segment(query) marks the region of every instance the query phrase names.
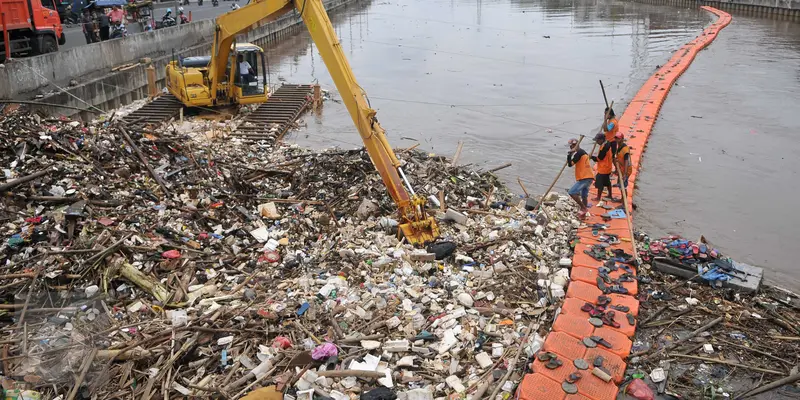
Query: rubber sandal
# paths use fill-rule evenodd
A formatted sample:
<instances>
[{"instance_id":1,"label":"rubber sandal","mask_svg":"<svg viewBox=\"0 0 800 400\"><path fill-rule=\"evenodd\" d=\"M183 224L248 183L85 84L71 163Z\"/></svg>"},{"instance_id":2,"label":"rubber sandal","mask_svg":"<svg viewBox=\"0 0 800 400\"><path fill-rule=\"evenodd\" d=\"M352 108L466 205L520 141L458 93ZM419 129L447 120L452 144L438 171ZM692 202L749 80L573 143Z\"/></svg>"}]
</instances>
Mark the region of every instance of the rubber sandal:
<instances>
[{"instance_id":1,"label":"rubber sandal","mask_svg":"<svg viewBox=\"0 0 800 400\"><path fill-rule=\"evenodd\" d=\"M597 356L593 361L593 366L596 367L600 367L603 365L604 359L602 356Z\"/></svg>"},{"instance_id":2,"label":"rubber sandal","mask_svg":"<svg viewBox=\"0 0 800 400\"><path fill-rule=\"evenodd\" d=\"M596 279L597 287L602 291L603 291L605 294L608 289L602 278L598 276Z\"/></svg>"},{"instance_id":3,"label":"rubber sandal","mask_svg":"<svg viewBox=\"0 0 800 400\"><path fill-rule=\"evenodd\" d=\"M566 382L574 384L582 378L582 374L580 372L576 371L577 372L571 373L566 379L565 378Z\"/></svg>"},{"instance_id":4,"label":"rubber sandal","mask_svg":"<svg viewBox=\"0 0 800 400\"><path fill-rule=\"evenodd\" d=\"M581 308L582 311L587 312L591 312L595 310L595 309L594 305L588 302L586 302Z\"/></svg>"},{"instance_id":5,"label":"rubber sandal","mask_svg":"<svg viewBox=\"0 0 800 400\"><path fill-rule=\"evenodd\" d=\"M636 320L634 315L630 313L629 312L626 316L629 324L632 326L633 326L636 324Z\"/></svg>"},{"instance_id":6,"label":"rubber sandal","mask_svg":"<svg viewBox=\"0 0 800 400\"><path fill-rule=\"evenodd\" d=\"M607 341L603 338L599 336L591 336L590 339L596 343L607 348L612 348L613 346Z\"/></svg>"},{"instance_id":7,"label":"rubber sandal","mask_svg":"<svg viewBox=\"0 0 800 400\"><path fill-rule=\"evenodd\" d=\"M611 303L611 298L607 296L601 295L599 296L598 297L596 305L597 304L603 306L607 305Z\"/></svg>"},{"instance_id":8,"label":"rubber sandal","mask_svg":"<svg viewBox=\"0 0 800 400\"><path fill-rule=\"evenodd\" d=\"M622 312L626 312L626 313L630 311L630 309L628 306L620 305L613 305L609 307L615 310Z\"/></svg>"},{"instance_id":9,"label":"rubber sandal","mask_svg":"<svg viewBox=\"0 0 800 400\"><path fill-rule=\"evenodd\" d=\"M546 365L545 363L546 368L553 370L562 366L564 362L556 358L552 358Z\"/></svg>"},{"instance_id":10,"label":"rubber sandal","mask_svg":"<svg viewBox=\"0 0 800 400\"><path fill-rule=\"evenodd\" d=\"M540 352L537 356L538 360L544 362L544 361L548 361L552 359L557 358L557 355L551 352Z\"/></svg>"}]
</instances>

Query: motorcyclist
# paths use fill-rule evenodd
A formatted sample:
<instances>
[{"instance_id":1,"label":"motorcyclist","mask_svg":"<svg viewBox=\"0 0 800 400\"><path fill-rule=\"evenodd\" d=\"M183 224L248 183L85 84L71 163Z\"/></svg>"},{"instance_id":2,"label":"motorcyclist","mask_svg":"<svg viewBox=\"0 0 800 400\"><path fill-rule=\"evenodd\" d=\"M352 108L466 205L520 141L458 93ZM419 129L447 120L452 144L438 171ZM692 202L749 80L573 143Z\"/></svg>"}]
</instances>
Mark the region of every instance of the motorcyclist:
<instances>
[{"instance_id":1,"label":"motorcyclist","mask_svg":"<svg viewBox=\"0 0 800 400\"><path fill-rule=\"evenodd\" d=\"M234 2L231 6L231 8L232 10L236 10L240 8L240 7L234 0Z\"/></svg>"},{"instance_id":2,"label":"motorcyclist","mask_svg":"<svg viewBox=\"0 0 800 400\"><path fill-rule=\"evenodd\" d=\"M189 22L189 20L187 16L185 15L183 7L179 7L178 10L178 16L180 20L180 24L190 23Z\"/></svg>"},{"instance_id":3,"label":"motorcyclist","mask_svg":"<svg viewBox=\"0 0 800 400\"><path fill-rule=\"evenodd\" d=\"M176 21L174 17L172 16L172 12L171 8L167 8L165 15L162 18L162 25L165 26L171 26L176 25Z\"/></svg>"},{"instance_id":4,"label":"motorcyclist","mask_svg":"<svg viewBox=\"0 0 800 400\"><path fill-rule=\"evenodd\" d=\"M110 38L122 38L127 36L127 31L124 24L120 21L117 21L112 24Z\"/></svg>"}]
</instances>

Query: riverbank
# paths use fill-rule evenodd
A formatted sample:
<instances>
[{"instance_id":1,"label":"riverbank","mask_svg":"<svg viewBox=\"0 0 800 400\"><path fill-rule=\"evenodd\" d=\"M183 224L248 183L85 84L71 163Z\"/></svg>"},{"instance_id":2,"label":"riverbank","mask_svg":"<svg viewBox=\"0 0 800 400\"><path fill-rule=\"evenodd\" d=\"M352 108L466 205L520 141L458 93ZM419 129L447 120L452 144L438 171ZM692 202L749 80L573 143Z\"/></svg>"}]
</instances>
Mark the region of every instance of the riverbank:
<instances>
[{"instance_id":1,"label":"riverbank","mask_svg":"<svg viewBox=\"0 0 800 400\"><path fill-rule=\"evenodd\" d=\"M632 0L646 4L675 6L682 7L689 7L708 6L727 11L750 13L754 15L777 18L795 20L800 19L800 1L796 0L745 0L739 1L725 0L721 1L705 0Z\"/></svg>"}]
</instances>

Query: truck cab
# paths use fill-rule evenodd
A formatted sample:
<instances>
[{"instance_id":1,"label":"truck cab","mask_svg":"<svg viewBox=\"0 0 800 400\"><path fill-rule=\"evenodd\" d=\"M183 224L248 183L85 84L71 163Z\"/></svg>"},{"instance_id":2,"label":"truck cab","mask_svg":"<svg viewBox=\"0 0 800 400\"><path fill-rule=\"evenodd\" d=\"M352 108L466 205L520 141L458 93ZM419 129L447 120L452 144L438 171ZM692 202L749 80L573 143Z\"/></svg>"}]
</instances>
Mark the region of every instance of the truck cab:
<instances>
[{"instance_id":1,"label":"truck cab","mask_svg":"<svg viewBox=\"0 0 800 400\"><path fill-rule=\"evenodd\" d=\"M0 41L0 57L4 58L8 55L15 56L25 56L42 54L57 51L59 45L64 45L66 40L55 0L0 0L0 28L2 28L2 41Z\"/></svg>"}]
</instances>

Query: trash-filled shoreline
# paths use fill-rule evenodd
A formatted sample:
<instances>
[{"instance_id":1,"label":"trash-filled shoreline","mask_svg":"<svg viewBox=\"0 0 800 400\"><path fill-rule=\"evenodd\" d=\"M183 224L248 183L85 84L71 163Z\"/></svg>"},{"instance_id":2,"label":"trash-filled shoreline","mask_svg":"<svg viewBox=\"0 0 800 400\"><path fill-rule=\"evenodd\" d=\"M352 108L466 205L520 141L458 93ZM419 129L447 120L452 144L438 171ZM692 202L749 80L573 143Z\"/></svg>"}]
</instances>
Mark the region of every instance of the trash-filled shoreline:
<instances>
[{"instance_id":1,"label":"trash-filled shoreline","mask_svg":"<svg viewBox=\"0 0 800 400\"><path fill-rule=\"evenodd\" d=\"M3 384L7 394L46 398L136 398L198 396L237 398L264 385L294 398L387 398L430 399L469 392L474 398L512 395L530 357L538 350L567 283L571 240L578 224L569 198L550 194L536 215L525 209L526 201L510 193L493 174L451 164L445 157L409 150L396 151L411 184L429 199L428 208L440 221L440 241L425 248L415 248L397 238L393 204L365 151L333 149L317 152L266 141L244 141L219 134L235 129L231 121L174 121L132 133L113 119L89 123L44 117L7 107L0 125L5 176L2 225L4 266L0 281L3 292Z\"/></svg>"}]
</instances>

